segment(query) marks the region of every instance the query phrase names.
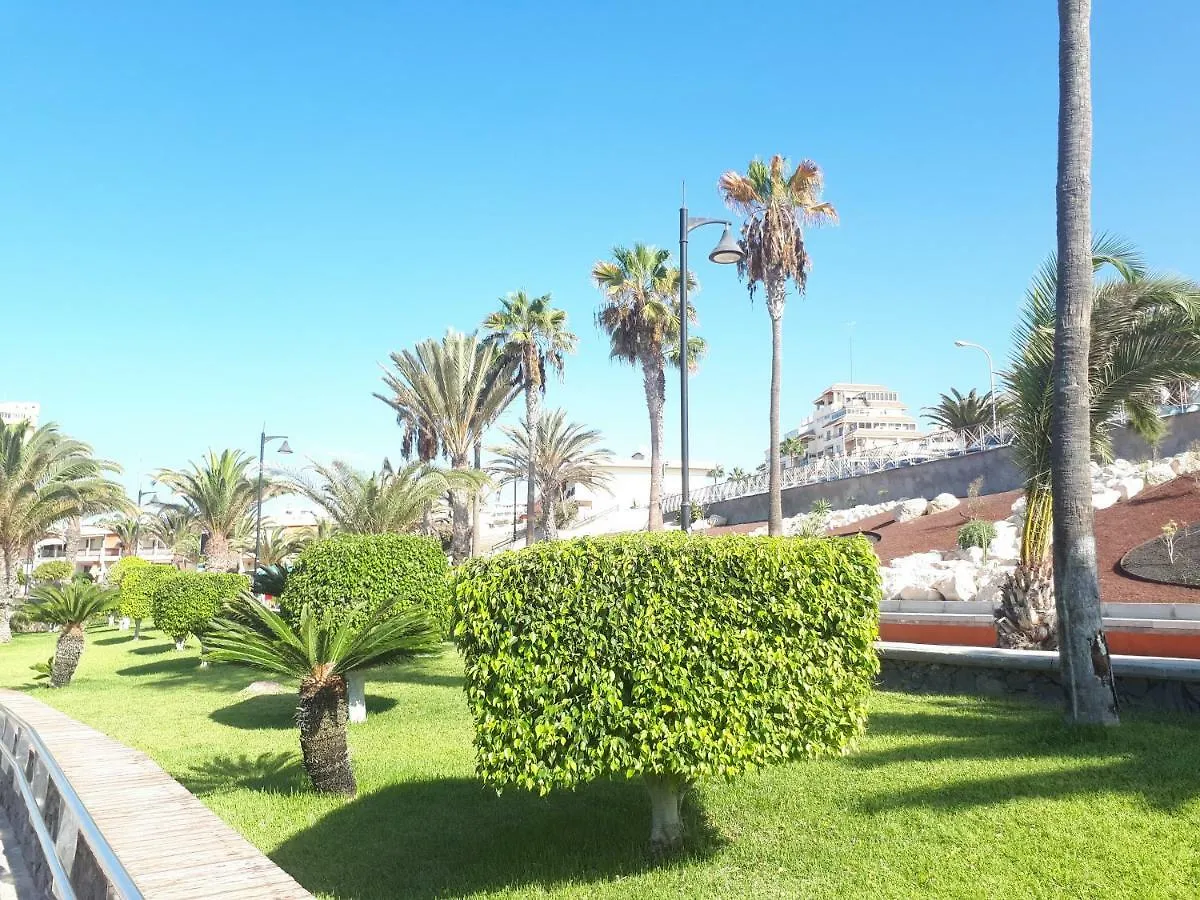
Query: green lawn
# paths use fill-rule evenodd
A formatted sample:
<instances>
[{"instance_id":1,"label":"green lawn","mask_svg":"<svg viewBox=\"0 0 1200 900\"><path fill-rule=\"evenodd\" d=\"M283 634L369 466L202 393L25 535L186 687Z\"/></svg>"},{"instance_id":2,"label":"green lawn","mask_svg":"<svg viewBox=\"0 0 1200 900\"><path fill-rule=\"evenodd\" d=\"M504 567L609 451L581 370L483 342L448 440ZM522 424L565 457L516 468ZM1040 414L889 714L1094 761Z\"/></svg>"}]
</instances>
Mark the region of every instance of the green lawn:
<instances>
[{"instance_id":1,"label":"green lawn","mask_svg":"<svg viewBox=\"0 0 1200 900\"><path fill-rule=\"evenodd\" d=\"M1139 718L1111 733L1067 734L1054 711L1006 703L879 694L874 698L868 735L854 753L839 759L776 768L727 783L705 784L689 811L695 839L687 857L657 865L645 855L649 807L637 784L607 783L542 799L517 791L498 796L473 780L471 730L461 692L460 662L452 650L438 660L381 670L368 685L370 720L350 732L361 795L351 802L314 797L300 768L291 696L237 696L257 675L223 665L200 670L195 649L179 654L157 632L135 645L125 632L92 631L75 685L60 691L32 687L28 665L49 656L53 635L21 636L0 651L0 685L34 690L38 697L152 756L220 815L318 895L341 898L454 897L983 897L1196 897L1200 878L1200 723Z\"/></svg>"}]
</instances>

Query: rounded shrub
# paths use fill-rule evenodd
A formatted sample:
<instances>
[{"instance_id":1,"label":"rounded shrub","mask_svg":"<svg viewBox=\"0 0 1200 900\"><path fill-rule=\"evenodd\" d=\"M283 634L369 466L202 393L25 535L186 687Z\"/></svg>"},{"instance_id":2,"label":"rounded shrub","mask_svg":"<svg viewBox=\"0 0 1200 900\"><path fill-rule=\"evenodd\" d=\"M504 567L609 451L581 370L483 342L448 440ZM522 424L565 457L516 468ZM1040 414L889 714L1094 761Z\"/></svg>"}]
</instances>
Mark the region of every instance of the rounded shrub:
<instances>
[{"instance_id":1,"label":"rounded shrub","mask_svg":"<svg viewBox=\"0 0 1200 900\"><path fill-rule=\"evenodd\" d=\"M189 633L201 636L223 605L249 589L249 576L231 573L183 571L161 582L153 593L153 613L156 627L173 638L177 643L183 641Z\"/></svg>"},{"instance_id":2,"label":"rounded shrub","mask_svg":"<svg viewBox=\"0 0 1200 900\"><path fill-rule=\"evenodd\" d=\"M308 606L321 624L333 625L348 620L359 623L382 605L395 602L400 607L410 604L422 607L445 635L449 627L449 565L440 544L434 537L389 533L385 534L339 534L328 539L311 543L299 554L288 576L280 601L282 614L294 623L298 622L301 610Z\"/></svg>"},{"instance_id":3,"label":"rounded shrub","mask_svg":"<svg viewBox=\"0 0 1200 900\"><path fill-rule=\"evenodd\" d=\"M138 556L124 556L107 569L106 584L119 589L127 573L137 569L147 568L152 563Z\"/></svg>"},{"instance_id":4,"label":"rounded shrub","mask_svg":"<svg viewBox=\"0 0 1200 900\"><path fill-rule=\"evenodd\" d=\"M972 519L959 528L957 535L957 543L959 548L966 549L973 547L981 548L986 552L991 543L995 539L997 532L993 522L976 519Z\"/></svg>"},{"instance_id":5,"label":"rounded shrub","mask_svg":"<svg viewBox=\"0 0 1200 900\"><path fill-rule=\"evenodd\" d=\"M172 566L164 564L147 564L143 566L132 565L125 568L120 574L118 609L121 615L137 622L151 618L153 607L153 597L160 584L181 573Z\"/></svg>"},{"instance_id":6,"label":"rounded shrub","mask_svg":"<svg viewBox=\"0 0 1200 900\"><path fill-rule=\"evenodd\" d=\"M43 563L34 568L32 575L34 582L46 583L53 582L63 582L69 580L75 571L72 563L64 559L55 559Z\"/></svg>"},{"instance_id":7,"label":"rounded shrub","mask_svg":"<svg viewBox=\"0 0 1200 900\"><path fill-rule=\"evenodd\" d=\"M476 728L477 767L482 779L496 786L515 785L542 792L607 777L643 777L652 796L652 843L664 849L680 842L680 792L699 777L736 775L751 767L837 752L862 730L878 662L872 643L877 636L880 583L877 559L864 539L833 540L697 536L660 532L536 544L529 549L465 563L454 578L455 639L466 658L466 691Z\"/></svg>"}]
</instances>

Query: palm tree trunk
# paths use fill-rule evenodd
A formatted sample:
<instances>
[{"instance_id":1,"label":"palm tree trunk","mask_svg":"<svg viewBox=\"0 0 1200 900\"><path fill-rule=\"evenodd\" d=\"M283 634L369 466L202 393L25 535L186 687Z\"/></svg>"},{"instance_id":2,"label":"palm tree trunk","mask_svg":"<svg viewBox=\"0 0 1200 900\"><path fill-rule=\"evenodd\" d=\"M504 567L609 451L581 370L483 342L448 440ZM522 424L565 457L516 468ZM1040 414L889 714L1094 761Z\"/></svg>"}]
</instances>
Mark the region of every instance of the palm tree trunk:
<instances>
[{"instance_id":1,"label":"palm tree trunk","mask_svg":"<svg viewBox=\"0 0 1200 900\"><path fill-rule=\"evenodd\" d=\"M317 792L354 796L357 788L349 757L346 731L348 718L347 689L345 679L338 674L320 683L308 677L301 684L297 714L304 768Z\"/></svg>"},{"instance_id":2,"label":"palm tree trunk","mask_svg":"<svg viewBox=\"0 0 1200 900\"><path fill-rule=\"evenodd\" d=\"M663 468L662 454L663 448L663 420L665 401L665 364L661 351L656 354L647 353L642 357L643 379L650 424L650 481L648 531L657 531L663 529L662 496Z\"/></svg>"},{"instance_id":3,"label":"palm tree trunk","mask_svg":"<svg viewBox=\"0 0 1200 900\"><path fill-rule=\"evenodd\" d=\"M0 644L10 643L12 639L10 621L17 593L17 577L15 555L14 549L6 545L0 553L0 558L3 562L3 581L0 585Z\"/></svg>"},{"instance_id":4,"label":"palm tree trunk","mask_svg":"<svg viewBox=\"0 0 1200 900\"><path fill-rule=\"evenodd\" d=\"M471 556L476 557L480 555L481 549L481 534L480 519L481 505L480 496L481 490L477 488L471 494L471 515L472 523L471 546ZM474 448L474 469L479 473L482 469L481 459L482 453L482 441L477 441Z\"/></svg>"},{"instance_id":5,"label":"palm tree trunk","mask_svg":"<svg viewBox=\"0 0 1200 900\"><path fill-rule=\"evenodd\" d=\"M210 532L206 550L207 567L208 571L223 572L231 572L237 570L240 555L231 549L228 538L224 535Z\"/></svg>"},{"instance_id":6,"label":"palm tree trunk","mask_svg":"<svg viewBox=\"0 0 1200 900\"><path fill-rule=\"evenodd\" d=\"M526 398L526 420L529 436L529 457L527 471L527 501L526 546L531 546L536 540L536 507L537 493L536 465L539 446L540 394L537 387L529 377L527 372L525 390Z\"/></svg>"},{"instance_id":7,"label":"palm tree trunk","mask_svg":"<svg viewBox=\"0 0 1200 900\"><path fill-rule=\"evenodd\" d=\"M68 520L65 530L65 548L66 560L71 566L73 576L78 562L78 558L82 549L82 524L80 518L73 517Z\"/></svg>"},{"instance_id":8,"label":"palm tree trunk","mask_svg":"<svg viewBox=\"0 0 1200 900\"><path fill-rule=\"evenodd\" d=\"M468 559L470 548L470 527L467 491L461 488L449 491L452 523L451 553L452 561L456 566ZM468 469L466 458L456 458L451 461L455 469Z\"/></svg>"},{"instance_id":9,"label":"palm tree trunk","mask_svg":"<svg viewBox=\"0 0 1200 900\"><path fill-rule=\"evenodd\" d=\"M51 668L50 683L52 687L63 687L70 683L77 668L84 648L84 637L82 629L79 625L63 626L57 640Z\"/></svg>"},{"instance_id":10,"label":"palm tree trunk","mask_svg":"<svg viewBox=\"0 0 1200 900\"><path fill-rule=\"evenodd\" d=\"M1053 431L1051 470L1053 490L1054 578L1060 637L1060 665L1067 703L1067 721L1072 724L1117 724L1119 720L1114 681L1102 622L1091 497L1089 357L1093 283L1093 271L1090 230L1092 127L1090 76L1090 0L1059 0L1060 39L1059 50L1059 111L1057 205L1058 279L1056 307Z\"/></svg>"},{"instance_id":11,"label":"palm tree trunk","mask_svg":"<svg viewBox=\"0 0 1200 900\"><path fill-rule=\"evenodd\" d=\"M783 536L781 492L780 422L782 364L782 319L785 299L786 285L780 280L772 280L767 283L767 303L772 329L772 356L770 398L769 461L769 506L768 533L772 536Z\"/></svg>"},{"instance_id":12,"label":"palm tree trunk","mask_svg":"<svg viewBox=\"0 0 1200 900\"><path fill-rule=\"evenodd\" d=\"M557 485L545 485L542 494L542 503L545 520L545 532L547 540L554 541L558 539L558 532L557 515L559 504L559 490Z\"/></svg>"}]
</instances>

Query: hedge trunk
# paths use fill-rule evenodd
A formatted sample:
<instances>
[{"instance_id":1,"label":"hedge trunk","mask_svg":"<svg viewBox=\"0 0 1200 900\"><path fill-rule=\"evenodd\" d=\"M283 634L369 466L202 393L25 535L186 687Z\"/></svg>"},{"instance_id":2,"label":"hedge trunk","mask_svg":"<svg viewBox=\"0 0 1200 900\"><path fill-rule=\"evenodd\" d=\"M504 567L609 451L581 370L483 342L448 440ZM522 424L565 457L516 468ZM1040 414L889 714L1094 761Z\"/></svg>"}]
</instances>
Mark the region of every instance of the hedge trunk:
<instances>
[{"instance_id":1,"label":"hedge trunk","mask_svg":"<svg viewBox=\"0 0 1200 900\"><path fill-rule=\"evenodd\" d=\"M648 353L642 356L643 379L650 424L650 468L649 511L647 530L658 531L663 529L662 496L663 475L662 471L663 423L665 400L665 362L660 348L656 354Z\"/></svg>"},{"instance_id":2,"label":"hedge trunk","mask_svg":"<svg viewBox=\"0 0 1200 900\"><path fill-rule=\"evenodd\" d=\"M1053 493L1054 573L1060 641L1060 668L1067 701L1067 721L1072 724L1117 724L1119 720L1114 680L1102 620L1095 543L1090 471L1091 437L1091 404L1089 373L1094 271L1091 236L1091 188L1092 122L1090 52L1090 0L1059 0L1059 93L1057 211L1057 280L1051 466Z\"/></svg>"},{"instance_id":3,"label":"hedge trunk","mask_svg":"<svg viewBox=\"0 0 1200 900\"><path fill-rule=\"evenodd\" d=\"M322 679L310 676L301 683L297 715L304 768L317 792L354 796L357 788L349 758L346 729L348 718L347 687L345 679L338 674Z\"/></svg>"},{"instance_id":4,"label":"hedge trunk","mask_svg":"<svg viewBox=\"0 0 1200 900\"><path fill-rule=\"evenodd\" d=\"M767 306L771 322L772 338L772 358L770 392L769 462L768 469L769 505L768 532L770 536L783 536L781 492L780 416L782 365L782 319L786 294L786 285L782 279L774 278L767 282Z\"/></svg>"},{"instance_id":5,"label":"hedge trunk","mask_svg":"<svg viewBox=\"0 0 1200 900\"><path fill-rule=\"evenodd\" d=\"M346 675L348 698L348 719L351 724L357 724L367 721L367 712L365 696L365 673L361 671L353 671Z\"/></svg>"},{"instance_id":6,"label":"hedge trunk","mask_svg":"<svg viewBox=\"0 0 1200 900\"><path fill-rule=\"evenodd\" d=\"M82 628L79 624L73 623L62 627L56 645L52 663L50 683L52 687L63 687L70 683L77 668L84 648L84 636Z\"/></svg>"},{"instance_id":7,"label":"hedge trunk","mask_svg":"<svg viewBox=\"0 0 1200 900\"><path fill-rule=\"evenodd\" d=\"M648 775L644 778L651 802L651 825L650 846L654 853L665 853L674 852L682 847L684 836L684 829L681 814L682 803L686 784L676 776L664 776Z\"/></svg>"},{"instance_id":8,"label":"hedge trunk","mask_svg":"<svg viewBox=\"0 0 1200 900\"><path fill-rule=\"evenodd\" d=\"M140 618L133 621L133 640L141 640L141 625L142 621ZM128 628L128 619L125 618L123 628Z\"/></svg>"}]
</instances>

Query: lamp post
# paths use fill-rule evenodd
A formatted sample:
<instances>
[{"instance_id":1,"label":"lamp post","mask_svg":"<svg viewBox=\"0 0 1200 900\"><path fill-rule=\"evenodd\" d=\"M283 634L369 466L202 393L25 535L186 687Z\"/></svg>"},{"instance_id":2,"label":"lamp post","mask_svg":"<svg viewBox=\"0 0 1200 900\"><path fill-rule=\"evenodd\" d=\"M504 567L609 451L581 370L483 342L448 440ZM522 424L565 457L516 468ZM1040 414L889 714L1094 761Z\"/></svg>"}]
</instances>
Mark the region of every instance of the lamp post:
<instances>
[{"instance_id":1,"label":"lamp post","mask_svg":"<svg viewBox=\"0 0 1200 900\"><path fill-rule=\"evenodd\" d=\"M137 495L137 510L135 520L135 535L134 546L130 555L137 556L140 546L140 538L142 519L142 511L143 497L156 497L156 491L147 491L139 487ZM152 478L151 485L156 483Z\"/></svg>"},{"instance_id":2,"label":"lamp post","mask_svg":"<svg viewBox=\"0 0 1200 900\"><path fill-rule=\"evenodd\" d=\"M954 340L955 347L964 348L973 348L982 351L986 357L989 371L991 416L993 433L997 431L996 393L995 378L995 373L992 358L990 353L986 348L979 344L961 340Z\"/></svg>"},{"instance_id":3,"label":"lamp post","mask_svg":"<svg viewBox=\"0 0 1200 900\"><path fill-rule=\"evenodd\" d=\"M682 531L690 531L691 521L691 506L689 496L689 444L688 399L689 359L687 330L688 318L688 265L687 260L688 234L697 227L713 224L724 225L724 230L721 239L709 255L709 260L720 265L739 263L746 254L729 232L732 224L729 220L689 216L685 198L679 212L679 255L680 259L679 316L681 386L680 391L681 413L681 500L680 513Z\"/></svg>"},{"instance_id":4,"label":"lamp post","mask_svg":"<svg viewBox=\"0 0 1200 900\"><path fill-rule=\"evenodd\" d=\"M518 538L518 479L514 476L513 481L513 542L515 543Z\"/></svg>"},{"instance_id":5,"label":"lamp post","mask_svg":"<svg viewBox=\"0 0 1200 900\"><path fill-rule=\"evenodd\" d=\"M265 423L260 436L260 447L257 488L256 540L255 545L254 562L252 573L257 573L261 540L264 468L265 456L265 449L268 442L281 439L282 443L278 449L279 454L288 454L292 452L286 435L268 435L265 430Z\"/></svg>"}]
</instances>

